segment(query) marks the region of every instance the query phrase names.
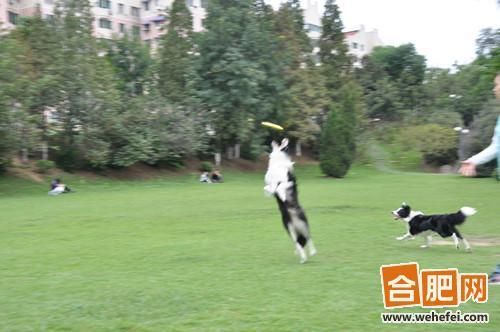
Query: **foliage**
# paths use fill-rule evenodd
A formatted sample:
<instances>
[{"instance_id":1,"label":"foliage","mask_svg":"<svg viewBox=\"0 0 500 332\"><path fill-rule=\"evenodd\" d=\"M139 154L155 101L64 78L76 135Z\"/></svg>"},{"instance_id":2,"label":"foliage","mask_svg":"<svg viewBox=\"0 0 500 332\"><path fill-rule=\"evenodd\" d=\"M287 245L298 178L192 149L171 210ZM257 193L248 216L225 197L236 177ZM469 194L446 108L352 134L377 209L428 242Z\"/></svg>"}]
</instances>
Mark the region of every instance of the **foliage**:
<instances>
[{"instance_id":1,"label":"foliage","mask_svg":"<svg viewBox=\"0 0 500 332\"><path fill-rule=\"evenodd\" d=\"M211 162L203 161L200 165L200 171L203 172L211 172L213 169L214 168L212 163Z\"/></svg>"},{"instance_id":2,"label":"foliage","mask_svg":"<svg viewBox=\"0 0 500 332\"><path fill-rule=\"evenodd\" d=\"M425 124L423 125L412 126L401 128L398 135L398 140L407 150L416 149L421 153L422 157L426 164L438 166L448 164L452 164L457 160L458 138L458 133L449 127L443 127L437 124Z\"/></svg>"},{"instance_id":3,"label":"foliage","mask_svg":"<svg viewBox=\"0 0 500 332\"><path fill-rule=\"evenodd\" d=\"M171 8L168 12L169 21L166 27L168 31L161 38L160 46L158 52L159 57L158 62L158 86L160 94L172 103L181 103L190 94L186 91L188 83L187 81L189 72L192 68L195 49L194 44L192 17L185 0L174 0Z\"/></svg>"},{"instance_id":4,"label":"foliage","mask_svg":"<svg viewBox=\"0 0 500 332\"><path fill-rule=\"evenodd\" d=\"M396 87L399 95L399 99L404 109L414 110L420 107L422 102L422 85L425 73L425 58L417 53L414 44L405 44L397 47L391 46L376 47L370 56L369 56L374 63L374 66L381 68L388 77L388 81Z\"/></svg>"},{"instance_id":5,"label":"foliage","mask_svg":"<svg viewBox=\"0 0 500 332\"><path fill-rule=\"evenodd\" d=\"M70 0L57 3L55 22L57 35L61 52L56 60L58 73L61 79L60 98L56 106L58 118L61 129L55 139L59 149L57 160L59 164L67 169L73 167L80 167L103 168L108 164L111 153L108 137L114 120L120 107L120 97L117 87L117 82L109 62L104 58L98 56L98 50L95 39L92 35L92 23L93 19L89 1Z\"/></svg>"},{"instance_id":6,"label":"foliage","mask_svg":"<svg viewBox=\"0 0 500 332\"><path fill-rule=\"evenodd\" d=\"M192 86L195 92L195 96L203 108L207 109L207 120L211 129L215 132L215 143L217 150L221 151L233 145L248 140L254 127L261 121L270 117L270 113L274 110L274 102L269 96L269 83L278 84L276 80L278 73L274 68L268 43L258 43L267 37L266 25L261 20L262 16L255 13L253 3L248 0L239 2L227 1L213 1L208 9L208 15L205 21L207 31L200 37L199 48L200 55L197 59L195 66L195 76ZM271 91L280 90L276 85Z\"/></svg>"},{"instance_id":7,"label":"foliage","mask_svg":"<svg viewBox=\"0 0 500 332\"><path fill-rule=\"evenodd\" d=\"M351 79L352 69L352 61L351 57L348 53L348 48L343 31L344 27L340 16L341 12L334 0L327 0L325 4L325 8L321 23L322 25L322 31L319 43L319 55L321 63L323 75L325 76L328 93L333 95L335 100L335 96L344 84Z\"/></svg>"},{"instance_id":8,"label":"foliage","mask_svg":"<svg viewBox=\"0 0 500 332\"><path fill-rule=\"evenodd\" d=\"M357 117L360 111L359 98L360 93L356 88L356 84L348 84L341 91L342 100L340 104L331 106L329 115L324 128L321 134L320 149L320 165L321 169L325 175L340 178L344 177L347 173L353 162L356 154L355 136L356 132Z\"/></svg>"},{"instance_id":9,"label":"foliage","mask_svg":"<svg viewBox=\"0 0 500 332\"><path fill-rule=\"evenodd\" d=\"M106 53L106 57L110 62L117 78L117 88L126 96L130 97L142 95L145 91L151 76L151 69L153 61L151 57L149 48L135 38L126 35L119 39L104 42L103 48Z\"/></svg>"},{"instance_id":10,"label":"foliage","mask_svg":"<svg viewBox=\"0 0 500 332\"><path fill-rule=\"evenodd\" d=\"M320 129L321 114L328 103L327 93L325 89L325 80L321 73L314 65L311 55L311 43L304 29L303 14L299 1L289 1L282 4L275 15L274 31L279 37L279 46L276 52L282 64L281 70L285 89L282 104L282 110L280 116L276 121L285 125L291 138L296 138L301 143L312 145L316 142Z\"/></svg>"},{"instance_id":11,"label":"foliage","mask_svg":"<svg viewBox=\"0 0 500 332\"><path fill-rule=\"evenodd\" d=\"M36 168L38 172L44 174L55 167L55 163L53 161L49 160L37 160L36 163Z\"/></svg>"}]
</instances>

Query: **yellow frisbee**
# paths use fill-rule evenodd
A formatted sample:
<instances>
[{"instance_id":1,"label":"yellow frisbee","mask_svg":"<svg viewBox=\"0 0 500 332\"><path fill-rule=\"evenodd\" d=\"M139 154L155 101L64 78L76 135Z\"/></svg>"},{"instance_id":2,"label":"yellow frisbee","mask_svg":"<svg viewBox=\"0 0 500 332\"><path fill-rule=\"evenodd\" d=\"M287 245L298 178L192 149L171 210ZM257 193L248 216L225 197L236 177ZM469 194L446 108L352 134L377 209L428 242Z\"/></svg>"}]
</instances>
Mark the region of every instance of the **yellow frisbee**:
<instances>
[{"instance_id":1,"label":"yellow frisbee","mask_svg":"<svg viewBox=\"0 0 500 332\"><path fill-rule=\"evenodd\" d=\"M270 122L263 121L265 122L261 122L262 125L276 130L280 130L281 131L285 129L281 126Z\"/></svg>"}]
</instances>

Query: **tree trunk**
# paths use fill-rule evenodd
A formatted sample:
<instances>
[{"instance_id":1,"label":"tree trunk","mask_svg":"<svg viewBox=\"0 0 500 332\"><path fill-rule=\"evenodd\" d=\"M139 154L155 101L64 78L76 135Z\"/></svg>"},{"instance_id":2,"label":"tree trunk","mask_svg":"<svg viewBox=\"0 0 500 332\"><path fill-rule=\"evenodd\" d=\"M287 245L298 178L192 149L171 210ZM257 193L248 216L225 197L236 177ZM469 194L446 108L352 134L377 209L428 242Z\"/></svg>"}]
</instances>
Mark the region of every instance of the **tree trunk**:
<instances>
[{"instance_id":1,"label":"tree trunk","mask_svg":"<svg viewBox=\"0 0 500 332\"><path fill-rule=\"evenodd\" d=\"M42 145L42 149L41 147L42 153L42 160L48 160L48 146L47 142L43 142Z\"/></svg>"},{"instance_id":2,"label":"tree trunk","mask_svg":"<svg viewBox=\"0 0 500 332\"><path fill-rule=\"evenodd\" d=\"M234 150L234 158L236 159L240 159L240 145L238 142L236 145L235 143Z\"/></svg>"},{"instance_id":3,"label":"tree trunk","mask_svg":"<svg viewBox=\"0 0 500 332\"><path fill-rule=\"evenodd\" d=\"M296 141L295 152L297 157L303 156L302 155L301 144L300 140L298 140Z\"/></svg>"},{"instance_id":4,"label":"tree trunk","mask_svg":"<svg viewBox=\"0 0 500 332\"><path fill-rule=\"evenodd\" d=\"M27 163L29 159L28 154L28 149L24 148L21 150L22 156L21 154L21 159L23 163Z\"/></svg>"},{"instance_id":5,"label":"tree trunk","mask_svg":"<svg viewBox=\"0 0 500 332\"><path fill-rule=\"evenodd\" d=\"M232 147L227 147L226 150L226 155L228 160L230 160L234 159L234 148Z\"/></svg>"},{"instance_id":6,"label":"tree trunk","mask_svg":"<svg viewBox=\"0 0 500 332\"><path fill-rule=\"evenodd\" d=\"M218 167L221 165L221 154L222 153L219 152L215 153L214 158L215 166Z\"/></svg>"}]
</instances>

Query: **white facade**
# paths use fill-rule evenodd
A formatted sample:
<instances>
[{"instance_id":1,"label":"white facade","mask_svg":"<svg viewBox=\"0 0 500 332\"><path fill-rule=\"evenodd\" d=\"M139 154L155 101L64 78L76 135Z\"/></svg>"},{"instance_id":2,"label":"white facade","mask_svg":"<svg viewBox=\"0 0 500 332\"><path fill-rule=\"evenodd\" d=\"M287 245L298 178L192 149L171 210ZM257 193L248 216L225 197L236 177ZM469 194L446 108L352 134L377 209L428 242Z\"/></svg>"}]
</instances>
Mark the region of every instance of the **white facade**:
<instances>
[{"instance_id":1,"label":"white facade","mask_svg":"<svg viewBox=\"0 0 500 332\"><path fill-rule=\"evenodd\" d=\"M366 31L364 26L362 24L358 29L350 30L344 33L346 42L349 48L349 53L355 57L354 65L360 68L361 64L361 59L366 55L370 54L375 47L383 45L381 40L378 35L378 31L376 29L371 31Z\"/></svg>"},{"instance_id":2,"label":"white facade","mask_svg":"<svg viewBox=\"0 0 500 332\"><path fill-rule=\"evenodd\" d=\"M361 66L361 61L362 57L370 53L374 47L383 45L377 30L366 31L364 26L362 24L359 28L353 29L346 29L344 32L345 41L348 45L349 53L355 57L354 66L358 67ZM322 16L321 11L322 9L317 0L308 0L306 7L304 10L304 19L305 27L308 32L308 36L312 40L313 48L313 53L316 54L319 52L318 42L321 36L321 20Z\"/></svg>"},{"instance_id":3,"label":"white facade","mask_svg":"<svg viewBox=\"0 0 500 332\"><path fill-rule=\"evenodd\" d=\"M91 0L92 10L94 17L94 33L96 37L110 39L116 36L121 36L127 33L138 36L147 43L155 47L159 38L165 31L163 27L168 18L167 10L172 4L174 0ZM15 27L16 18L23 16L33 16L38 12L45 18L53 16L55 0L0 0L0 22L4 23L2 27L9 29ZM186 0L186 3L193 17L193 27L194 31L199 31L203 30L202 23L206 15L206 0Z\"/></svg>"}]
</instances>

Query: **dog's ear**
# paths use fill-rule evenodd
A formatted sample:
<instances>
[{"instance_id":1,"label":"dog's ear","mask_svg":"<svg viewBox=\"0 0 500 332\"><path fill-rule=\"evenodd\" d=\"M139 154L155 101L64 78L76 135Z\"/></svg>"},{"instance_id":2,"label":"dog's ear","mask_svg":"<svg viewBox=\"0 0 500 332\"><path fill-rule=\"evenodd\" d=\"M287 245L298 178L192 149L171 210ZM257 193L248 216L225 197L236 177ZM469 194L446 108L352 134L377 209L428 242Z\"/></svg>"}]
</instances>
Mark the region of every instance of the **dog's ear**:
<instances>
[{"instance_id":1,"label":"dog's ear","mask_svg":"<svg viewBox=\"0 0 500 332\"><path fill-rule=\"evenodd\" d=\"M280 148L279 146L280 150L284 151L282 150L285 150L288 146L288 144L289 142L287 138L284 138L281 143Z\"/></svg>"}]
</instances>

